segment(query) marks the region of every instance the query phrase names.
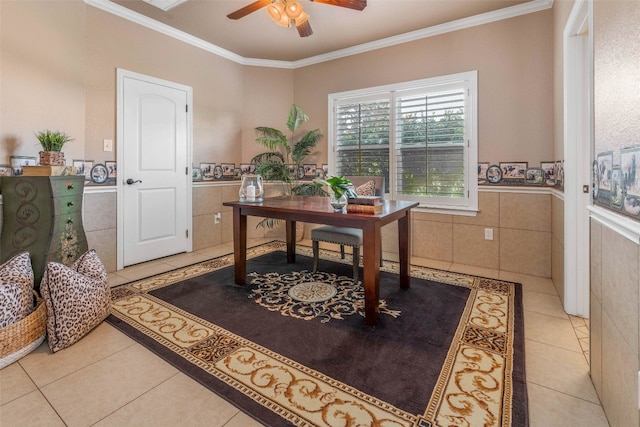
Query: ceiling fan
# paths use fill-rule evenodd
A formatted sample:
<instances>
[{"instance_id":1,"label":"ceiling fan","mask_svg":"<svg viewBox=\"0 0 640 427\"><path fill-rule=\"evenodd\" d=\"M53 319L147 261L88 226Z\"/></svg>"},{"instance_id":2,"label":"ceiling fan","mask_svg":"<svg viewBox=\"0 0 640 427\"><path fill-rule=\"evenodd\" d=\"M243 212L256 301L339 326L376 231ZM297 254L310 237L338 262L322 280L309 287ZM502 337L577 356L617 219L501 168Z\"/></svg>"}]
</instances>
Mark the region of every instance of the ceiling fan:
<instances>
[{"instance_id":1,"label":"ceiling fan","mask_svg":"<svg viewBox=\"0 0 640 427\"><path fill-rule=\"evenodd\" d=\"M298 31L300 37L307 37L313 34L312 28L309 23L309 15L303 9L301 4L295 0L257 0L250 4L227 15L228 18L236 20L262 8L267 6L267 11L270 17L279 25L289 27L293 23ZM311 0L320 3L363 11L366 6L366 0Z\"/></svg>"}]
</instances>

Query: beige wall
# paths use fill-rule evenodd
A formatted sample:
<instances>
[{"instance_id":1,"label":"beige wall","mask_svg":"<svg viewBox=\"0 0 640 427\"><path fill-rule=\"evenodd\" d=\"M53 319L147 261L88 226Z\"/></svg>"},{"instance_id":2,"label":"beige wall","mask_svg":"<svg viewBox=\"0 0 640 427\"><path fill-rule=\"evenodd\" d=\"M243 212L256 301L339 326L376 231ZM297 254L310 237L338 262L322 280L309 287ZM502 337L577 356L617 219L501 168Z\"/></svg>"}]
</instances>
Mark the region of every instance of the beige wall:
<instances>
[{"instance_id":1,"label":"beige wall","mask_svg":"<svg viewBox=\"0 0 640 427\"><path fill-rule=\"evenodd\" d=\"M326 163L327 97L329 93L472 70L479 72L479 161L528 161L531 166L553 159L552 69L553 13L548 10L295 70L242 66L79 2L2 2L0 54L2 105L0 164L12 154L35 155L38 150L33 132L44 127L59 128L77 137L65 150L68 158L83 158L98 161L115 160L115 153L102 152L102 139L115 139L116 73L117 67L190 86L194 89L194 162L245 162L264 149L255 143L254 126L266 125L284 130L289 106L295 101L311 116L304 129L320 128L325 135L309 162ZM475 218L460 218L447 215L421 214L414 217L415 229L440 229L437 223L448 223L448 235L434 239L446 250L436 254L422 241L414 243L414 255L546 276L551 275L549 196L481 193L480 215ZM87 232L91 246L98 247L108 260L115 259L114 194L87 194L85 206L90 215ZM222 190L197 186L194 190L194 243L196 249L225 241L224 227L212 227L210 219L221 208ZM535 208L529 222L520 226L515 213L530 206L537 199L543 209ZM519 239L535 243L535 256L520 251ZM495 227L495 241L482 240L484 226ZM385 250L394 252L393 232L385 242ZM461 239L469 231L474 243L466 247ZM99 222L92 215L107 212ZM55 107L42 98L58 100ZM16 147L7 143L11 140L20 142Z\"/></svg>"},{"instance_id":2,"label":"beige wall","mask_svg":"<svg viewBox=\"0 0 640 427\"><path fill-rule=\"evenodd\" d=\"M553 31L552 10L539 12L378 50L295 70L294 88L295 101L307 111L316 127L327 130L327 96L332 93L474 70L478 70L479 106L479 162L528 161L531 166L539 166L540 162L553 160L553 73ZM326 163L326 150L319 163Z\"/></svg>"},{"instance_id":3,"label":"beige wall","mask_svg":"<svg viewBox=\"0 0 640 427\"><path fill-rule=\"evenodd\" d=\"M640 425L638 406L638 383L637 374L640 368L640 320L638 315L640 304L640 249L637 243L628 239L605 224L591 220L591 290L590 295L591 365L591 375L605 412L612 427ZM618 147L620 143L637 145L640 132L640 117L636 101L640 98L640 83L637 78L640 67L640 26L640 1L610 1L594 3L594 117L596 150L600 147Z\"/></svg>"}]
</instances>

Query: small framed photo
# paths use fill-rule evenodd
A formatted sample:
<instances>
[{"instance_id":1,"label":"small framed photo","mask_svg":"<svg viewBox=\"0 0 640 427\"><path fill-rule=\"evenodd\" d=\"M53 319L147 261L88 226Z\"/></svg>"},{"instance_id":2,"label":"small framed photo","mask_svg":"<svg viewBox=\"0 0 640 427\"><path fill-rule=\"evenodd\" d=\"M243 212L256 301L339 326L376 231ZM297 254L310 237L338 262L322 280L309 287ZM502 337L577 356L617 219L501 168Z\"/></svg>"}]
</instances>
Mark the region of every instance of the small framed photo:
<instances>
[{"instance_id":1,"label":"small framed photo","mask_svg":"<svg viewBox=\"0 0 640 427\"><path fill-rule=\"evenodd\" d=\"M196 182L203 181L203 173L201 168L197 168L196 167L192 168L192 181Z\"/></svg>"},{"instance_id":2,"label":"small framed photo","mask_svg":"<svg viewBox=\"0 0 640 427\"><path fill-rule=\"evenodd\" d=\"M255 172L255 164L242 164L241 162L240 166L241 174L251 173Z\"/></svg>"},{"instance_id":3,"label":"small framed photo","mask_svg":"<svg viewBox=\"0 0 640 427\"><path fill-rule=\"evenodd\" d=\"M487 180L487 171L489 167L489 163L483 163L478 163L478 175L477 180L478 178L478 184L485 184Z\"/></svg>"},{"instance_id":4,"label":"small framed photo","mask_svg":"<svg viewBox=\"0 0 640 427\"><path fill-rule=\"evenodd\" d=\"M493 184L497 184L501 182L502 180L503 174L501 168L497 165L492 165L488 167L486 174L486 178L488 183Z\"/></svg>"},{"instance_id":5,"label":"small framed photo","mask_svg":"<svg viewBox=\"0 0 640 427\"><path fill-rule=\"evenodd\" d=\"M202 179L205 180L213 180L214 178L214 173L215 163L207 163L201 162L200 165L200 170L202 175Z\"/></svg>"},{"instance_id":6,"label":"small framed photo","mask_svg":"<svg viewBox=\"0 0 640 427\"><path fill-rule=\"evenodd\" d=\"M12 169L11 165L4 164L0 164L0 176L12 176Z\"/></svg>"},{"instance_id":7,"label":"small framed photo","mask_svg":"<svg viewBox=\"0 0 640 427\"><path fill-rule=\"evenodd\" d=\"M610 202L611 206L620 209L622 208L624 200L624 194L623 190L624 180L622 168L618 166L614 166L612 169L611 181Z\"/></svg>"},{"instance_id":8,"label":"small framed photo","mask_svg":"<svg viewBox=\"0 0 640 427\"><path fill-rule=\"evenodd\" d=\"M620 153L620 161L624 179L624 187L628 196L640 197L640 147L634 147L636 148L623 149Z\"/></svg>"},{"instance_id":9,"label":"small framed photo","mask_svg":"<svg viewBox=\"0 0 640 427\"><path fill-rule=\"evenodd\" d=\"M322 168L324 176L325 177L327 177L329 173L329 165L327 164L322 164Z\"/></svg>"},{"instance_id":10,"label":"small framed photo","mask_svg":"<svg viewBox=\"0 0 640 427\"><path fill-rule=\"evenodd\" d=\"M500 168L503 174L502 181L515 181L524 183L525 175L526 171L528 168L528 162L500 162Z\"/></svg>"},{"instance_id":11,"label":"small framed photo","mask_svg":"<svg viewBox=\"0 0 640 427\"><path fill-rule=\"evenodd\" d=\"M94 160L83 160L73 159L72 164L76 169L76 175L81 175L85 177L85 183L91 182L91 171L94 164Z\"/></svg>"},{"instance_id":12,"label":"small framed photo","mask_svg":"<svg viewBox=\"0 0 640 427\"><path fill-rule=\"evenodd\" d=\"M525 173L525 184L530 185L542 185L545 183L545 179L544 172L542 168L528 168Z\"/></svg>"},{"instance_id":13,"label":"small framed photo","mask_svg":"<svg viewBox=\"0 0 640 427\"><path fill-rule=\"evenodd\" d=\"M108 179L111 180L115 180L117 177L117 163L114 161L105 161L104 164L107 169L108 173Z\"/></svg>"},{"instance_id":14,"label":"small framed photo","mask_svg":"<svg viewBox=\"0 0 640 427\"><path fill-rule=\"evenodd\" d=\"M317 168L316 171L315 177L317 178L324 179L326 176L324 171L325 170L321 168Z\"/></svg>"},{"instance_id":15,"label":"small framed photo","mask_svg":"<svg viewBox=\"0 0 640 427\"><path fill-rule=\"evenodd\" d=\"M555 166L555 174L556 182L555 186L559 188L564 188L564 161L556 161Z\"/></svg>"},{"instance_id":16,"label":"small framed photo","mask_svg":"<svg viewBox=\"0 0 640 427\"><path fill-rule=\"evenodd\" d=\"M555 175L555 162L550 161L548 162L541 162L541 168L544 172L545 182L545 184L550 186L554 186L556 182Z\"/></svg>"},{"instance_id":17,"label":"small framed photo","mask_svg":"<svg viewBox=\"0 0 640 427\"><path fill-rule=\"evenodd\" d=\"M304 178L315 178L316 174L317 165L315 164L305 164L303 165L304 169Z\"/></svg>"},{"instance_id":18,"label":"small framed photo","mask_svg":"<svg viewBox=\"0 0 640 427\"><path fill-rule=\"evenodd\" d=\"M222 163L220 166L222 167L223 177L234 177L235 163Z\"/></svg>"},{"instance_id":19,"label":"small framed photo","mask_svg":"<svg viewBox=\"0 0 640 427\"><path fill-rule=\"evenodd\" d=\"M242 171L241 168L234 168L234 172L233 177L235 179L240 179L242 175Z\"/></svg>"},{"instance_id":20,"label":"small framed photo","mask_svg":"<svg viewBox=\"0 0 640 427\"><path fill-rule=\"evenodd\" d=\"M298 177L297 166L296 164L287 164L288 172L289 172L289 176L293 178L297 178Z\"/></svg>"},{"instance_id":21,"label":"small framed photo","mask_svg":"<svg viewBox=\"0 0 640 427\"><path fill-rule=\"evenodd\" d=\"M10 162L13 176L21 176L23 173L23 166L37 166L37 158L32 156L10 156Z\"/></svg>"}]
</instances>

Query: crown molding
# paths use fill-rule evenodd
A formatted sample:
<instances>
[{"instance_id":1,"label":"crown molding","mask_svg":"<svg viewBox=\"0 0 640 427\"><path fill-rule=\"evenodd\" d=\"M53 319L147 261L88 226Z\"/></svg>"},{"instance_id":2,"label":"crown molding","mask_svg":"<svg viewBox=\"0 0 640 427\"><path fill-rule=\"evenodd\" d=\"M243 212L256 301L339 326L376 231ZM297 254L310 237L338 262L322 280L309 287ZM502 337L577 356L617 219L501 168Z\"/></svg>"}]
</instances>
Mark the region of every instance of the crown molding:
<instances>
[{"instance_id":1,"label":"crown molding","mask_svg":"<svg viewBox=\"0 0 640 427\"><path fill-rule=\"evenodd\" d=\"M201 39L193 36L107 0L83 0L87 4L189 44L214 54L243 65L276 68L295 69L328 61L422 39L515 17L548 9L553 6L553 0L535 0L495 11L477 15L375 41L295 61L281 61L252 58L246 58Z\"/></svg>"}]
</instances>

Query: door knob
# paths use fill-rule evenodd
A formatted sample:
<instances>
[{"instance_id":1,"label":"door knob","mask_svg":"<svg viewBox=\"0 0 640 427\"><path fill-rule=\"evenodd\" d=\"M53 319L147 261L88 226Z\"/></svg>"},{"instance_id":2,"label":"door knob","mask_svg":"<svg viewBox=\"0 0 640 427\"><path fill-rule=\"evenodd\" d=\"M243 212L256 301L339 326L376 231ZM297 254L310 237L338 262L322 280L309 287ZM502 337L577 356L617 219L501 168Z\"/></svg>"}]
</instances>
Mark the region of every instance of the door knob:
<instances>
[{"instance_id":1,"label":"door knob","mask_svg":"<svg viewBox=\"0 0 640 427\"><path fill-rule=\"evenodd\" d=\"M130 178L125 181L127 185L132 185L136 183L140 183L143 181L139 180L134 180L131 178Z\"/></svg>"}]
</instances>

